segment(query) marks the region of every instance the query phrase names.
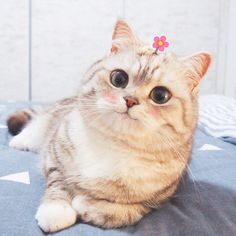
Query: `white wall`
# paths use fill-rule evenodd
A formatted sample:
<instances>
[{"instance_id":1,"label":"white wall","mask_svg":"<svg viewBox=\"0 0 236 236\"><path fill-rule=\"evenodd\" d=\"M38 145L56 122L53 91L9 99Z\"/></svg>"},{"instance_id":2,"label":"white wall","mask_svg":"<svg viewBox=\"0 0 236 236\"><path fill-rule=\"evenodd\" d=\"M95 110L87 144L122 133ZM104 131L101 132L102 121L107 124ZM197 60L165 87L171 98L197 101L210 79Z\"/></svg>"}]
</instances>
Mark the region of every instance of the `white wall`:
<instances>
[{"instance_id":1,"label":"white wall","mask_svg":"<svg viewBox=\"0 0 236 236\"><path fill-rule=\"evenodd\" d=\"M227 59L226 70L226 79L223 86L224 88L224 94L232 97L236 98L236 13L236 1L234 0L230 0L229 22L229 26L228 33L229 37L226 39L228 40L227 44L227 48L226 50L227 54L226 61Z\"/></svg>"},{"instance_id":2,"label":"white wall","mask_svg":"<svg viewBox=\"0 0 236 236\"><path fill-rule=\"evenodd\" d=\"M28 47L28 0L0 0L0 100L8 100L17 99L24 100L28 98L28 72L29 68L28 59L29 54Z\"/></svg>"},{"instance_id":3,"label":"white wall","mask_svg":"<svg viewBox=\"0 0 236 236\"><path fill-rule=\"evenodd\" d=\"M218 93L235 96L236 85L233 80L232 67L233 55L230 50L236 45L227 38L227 32L232 33L235 19L229 18L229 8L231 15L236 11L235 0L207 0L203 1L195 0L118 0L114 1L106 0L0 0L0 100L25 100L32 96L32 100L43 101L49 101L72 95L77 88L78 83L84 72L93 61L107 53L110 49L112 29L118 16L124 17L135 30L142 39L151 45L153 36L157 34L166 34L171 45L167 51L173 51L179 54L190 54L196 51L203 50L210 51L215 59L212 66L202 85L202 94Z\"/></svg>"}]
</instances>

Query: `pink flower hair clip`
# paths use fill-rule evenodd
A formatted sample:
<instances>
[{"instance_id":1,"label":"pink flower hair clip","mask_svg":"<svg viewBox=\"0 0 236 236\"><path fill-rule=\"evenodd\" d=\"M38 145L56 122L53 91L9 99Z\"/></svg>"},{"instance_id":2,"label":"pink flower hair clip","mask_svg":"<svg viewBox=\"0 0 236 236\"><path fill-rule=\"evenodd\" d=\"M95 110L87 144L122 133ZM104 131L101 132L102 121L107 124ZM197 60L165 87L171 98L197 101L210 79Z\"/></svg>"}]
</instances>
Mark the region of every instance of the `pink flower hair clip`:
<instances>
[{"instance_id":1,"label":"pink flower hair clip","mask_svg":"<svg viewBox=\"0 0 236 236\"><path fill-rule=\"evenodd\" d=\"M152 47L156 49L155 51L156 55L159 49L160 52L163 52L165 48L169 46L169 44L166 40L166 37L165 36L161 36L161 37L156 36L156 38L155 36L153 40L154 40Z\"/></svg>"}]
</instances>

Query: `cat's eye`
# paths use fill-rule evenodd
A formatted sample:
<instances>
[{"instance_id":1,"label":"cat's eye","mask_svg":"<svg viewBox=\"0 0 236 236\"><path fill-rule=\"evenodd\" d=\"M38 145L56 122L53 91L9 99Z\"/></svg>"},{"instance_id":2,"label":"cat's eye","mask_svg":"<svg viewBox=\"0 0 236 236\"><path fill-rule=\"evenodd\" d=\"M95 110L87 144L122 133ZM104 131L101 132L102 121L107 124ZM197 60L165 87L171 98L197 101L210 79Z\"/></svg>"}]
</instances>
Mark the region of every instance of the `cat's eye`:
<instances>
[{"instance_id":1,"label":"cat's eye","mask_svg":"<svg viewBox=\"0 0 236 236\"><path fill-rule=\"evenodd\" d=\"M115 70L111 72L110 77L110 81L112 85L118 88L125 88L127 86L128 82L128 76L126 72L122 70Z\"/></svg>"},{"instance_id":2,"label":"cat's eye","mask_svg":"<svg viewBox=\"0 0 236 236\"><path fill-rule=\"evenodd\" d=\"M155 103L159 104L163 104L167 102L171 97L172 96L170 92L166 87L162 86L158 86L153 89L152 90L150 94L150 97Z\"/></svg>"}]
</instances>

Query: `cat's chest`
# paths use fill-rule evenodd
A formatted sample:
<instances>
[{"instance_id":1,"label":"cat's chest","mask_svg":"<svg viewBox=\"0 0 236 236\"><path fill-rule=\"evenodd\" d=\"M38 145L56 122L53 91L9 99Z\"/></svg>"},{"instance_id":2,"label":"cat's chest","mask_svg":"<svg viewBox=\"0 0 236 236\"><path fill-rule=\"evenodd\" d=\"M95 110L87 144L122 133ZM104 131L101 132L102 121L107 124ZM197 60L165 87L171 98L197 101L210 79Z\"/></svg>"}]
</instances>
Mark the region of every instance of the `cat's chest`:
<instances>
[{"instance_id":1,"label":"cat's chest","mask_svg":"<svg viewBox=\"0 0 236 236\"><path fill-rule=\"evenodd\" d=\"M122 178L122 177L131 175L134 176L134 170L141 168L138 159L139 153L136 151L121 145L117 141L105 138L99 134L88 132L82 121L76 113L71 114L70 121L70 128L69 133L72 141L76 149L73 160L69 163L68 168L70 175L78 175L84 179L93 179L97 178L110 179Z\"/></svg>"},{"instance_id":2,"label":"cat's chest","mask_svg":"<svg viewBox=\"0 0 236 236\"><path fill-rule=\"evenodd\" d=\"M166 165L156 162L151 162L146 160L136 152L131 150L119 150L113 147L106 142L98 146L84 145L79 148L75 159L69 169L70 176L74 176L73 182L80 188L87 190L91 196L92 195L105 199L124 203L142 201L149 199L153 194L161 190L175 179L176 165L174 168L174 164Z\"/></svg>"},{"instance_id":3,"label":"cat's chest","mask_svg":"<svg viewBox=\"0 0 236 236\"><path fill-rule=\"evenodd\" d=\"M75 171L79 171L81 178L90 178L115 179L122 178L125 176L130 176L130 175L134 176L134 169L137 171L138 166L140 166L138 159L138 155L135 151L129 150L115 146L110 142L106 140L102 141L96 142L91 143L91 141L87 142L83 140L84 141L79 143L74 165Z\"/></svg>"},{"instance_id":4,"label":"cat's chest","mask_svg":"<svg viewBox=\"0 0 236 236\"><path fill-rule=\"evenodd\" d=\"M87 135L86 131L83 126L79 126L77 121L71 129L70 137L76 149L73 159L66 163L66 167L69 178L74 183L81 188L85 189L91 193L95 191L95 196L99 193L101 198L113 200L114 192L116 193L116 199L126 202L127 201L123 199L132 198L134 202L148 197L152 194L160 190L176 178L182 168L178 168L178 162L173 161L162 163L155 161L156 156L154 157L131 148L127 145L126 146L120 144L113 140L103 138L98 135Z\"/></svg>"}]
</instances>

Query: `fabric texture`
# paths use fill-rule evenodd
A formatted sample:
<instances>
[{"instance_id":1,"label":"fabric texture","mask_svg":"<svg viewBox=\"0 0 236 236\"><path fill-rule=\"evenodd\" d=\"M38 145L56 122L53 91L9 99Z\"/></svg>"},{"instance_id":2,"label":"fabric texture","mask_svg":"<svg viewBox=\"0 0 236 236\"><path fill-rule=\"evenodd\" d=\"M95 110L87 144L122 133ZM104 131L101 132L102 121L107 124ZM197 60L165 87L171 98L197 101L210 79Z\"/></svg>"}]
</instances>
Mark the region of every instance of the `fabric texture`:
<instances>
[{"instance_id":1,"label":"fabric texture","mask_svg":"<svg viewBox=\"0 0 236 236\"><path fill-rule=\"evenodd\" d=\"M79 222L68 229L49 235L64 236L135 236L206 236L223 236L236 235L236 146L205 134L201 131L197 130L194 140L194 148L192 154L192 160L188 169L188 173L183 179L176 194L166 203L163 206L144 217L137 225L118 229L106 230L90 225ZM8 147L8 143L11 138L7 131L5 123L7 115L14 110L29 105L25 103L0 104L0 236L40 236L45 234L39 228L34 218L37 208L43 195L44 187L44 180L42 176L38 165L39 161L38 155L30 152L24 152L12 149Z\"/></svg>"},{"instance_id":2,"label":"fabric texture","mask_svg":"<svg viewBox=\"0 0 236 236\"><path fill-rule=\"evenodd\" d=\"M206 95L200 97L199 108L199 128L205 132L215 137L220 138L225 141L230 143L236 144L236 100L234 99L219 95Z\"/></svg>"}]
</instances>

